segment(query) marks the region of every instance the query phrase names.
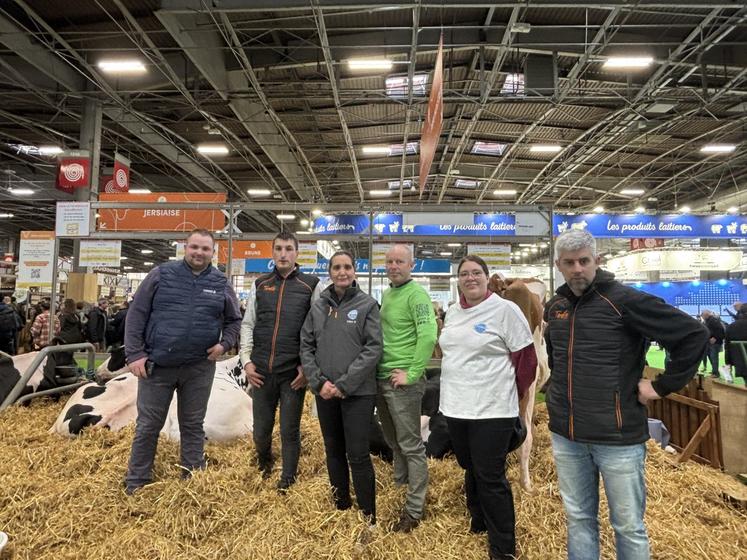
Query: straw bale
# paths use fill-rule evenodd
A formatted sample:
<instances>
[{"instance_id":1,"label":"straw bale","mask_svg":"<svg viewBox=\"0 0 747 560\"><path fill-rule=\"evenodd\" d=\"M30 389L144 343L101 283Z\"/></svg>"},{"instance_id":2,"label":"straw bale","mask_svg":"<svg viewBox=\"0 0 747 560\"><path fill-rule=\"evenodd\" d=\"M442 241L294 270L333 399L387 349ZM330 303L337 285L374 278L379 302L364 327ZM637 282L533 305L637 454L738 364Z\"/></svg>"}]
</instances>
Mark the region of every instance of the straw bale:
<instances>
[{"instance_id":1,"label":"straw bale","mask_svg":"<svg viewBox=\"0 0 747 560\"><path fill-rule=\"evenodd\" d=\"M302 423L303 441L299 480L285 497L276 494L275 479L263 481L254 466L251 438L225 445L208 444L209 468L187 481L179 480L178 445L161 439L155 469L155 482L132 497L125 496L122 485L133 432L132 427L117 433L94 429L71 441L46 432L63 405L42 400L29 407L12 408L0 417L0 529L8 533L11 543L3 554L4 558L33 559L239 559L406 559L415 558L467 560L487 558L486 536L470 534L463 492L463 473L453 459L429 462L431 480L428 494L426 519L411 535L390 532L403 502L403 489L393 486L390 466L376 459L378 526L365 546L364 524L356 509L336 512L330 499L322 441L317 421L306 414ZM676 465L671 457L650 443L647 469L648 493L647 519L654 559L745 559L747 515L724 503L720 493L744 494L744 487L728 476L696 463ZM509 470L516 502L518 555L523 559L552 559L565 557L564 517L551 455L544 406L540 406L531 471L537 494L529 495L519 490L517 466L512 458ZM614 543L603 500L602 511L603 558L614 558Z\"/></svg>"}]
</instances>

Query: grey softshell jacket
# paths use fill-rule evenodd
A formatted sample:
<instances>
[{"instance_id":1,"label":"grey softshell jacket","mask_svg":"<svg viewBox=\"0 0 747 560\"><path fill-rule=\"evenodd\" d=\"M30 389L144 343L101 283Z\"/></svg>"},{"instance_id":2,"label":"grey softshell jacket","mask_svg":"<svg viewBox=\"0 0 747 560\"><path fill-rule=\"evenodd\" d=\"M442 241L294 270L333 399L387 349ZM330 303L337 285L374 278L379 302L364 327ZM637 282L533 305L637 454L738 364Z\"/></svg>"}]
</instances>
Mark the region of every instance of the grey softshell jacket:
<instances>
[{"instance_id":1,"label":"grey softshell jacket","mask_svg":"<svg viewBox=\"0 0 747 560\"><path fill-rule=\"evenodd\" d=\"M382 337L378 304L373 298L363 292L355 284L347 290L339 302L332 285L323 291L320 298L313 303L302 328L300 352L304 372L313 393L318 394L325 382L330 381L346 396L376 395L377 390L376 367L382 353Z\"/></svg>"}]
</instances>

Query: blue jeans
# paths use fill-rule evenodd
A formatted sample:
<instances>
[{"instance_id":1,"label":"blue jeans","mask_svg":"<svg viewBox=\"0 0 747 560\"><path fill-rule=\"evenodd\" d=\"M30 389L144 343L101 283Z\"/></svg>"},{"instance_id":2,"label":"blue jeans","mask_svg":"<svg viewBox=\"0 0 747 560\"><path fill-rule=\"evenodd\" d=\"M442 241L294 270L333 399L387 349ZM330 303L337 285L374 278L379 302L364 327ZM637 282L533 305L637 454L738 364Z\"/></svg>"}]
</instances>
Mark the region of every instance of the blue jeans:
<instances>
[{"instance_id":1,"label":"blue jeans","mask_svg":"<svg viewBox=\"0 0 747 560\"><path fill-rule=\"evenodd\" d=\"M599 475L601 474L609 507L610 521L615 533L617 560L646 560L650 558L648 535L644 523L646 496L644 471L646 451L645 444L626 445L622 446L578 443L551 433L554 459L558 475L560 491L567 517L568 560L598 560L600 556L598 511L599 507Z\"/></svg>"},{"instance_id":2,"label":"blue jeans","mask_svg":"<svg viewBox=\"0 0 747 560\"><path fill-rule=\"evenodd\" d=\"M723 348L722 343L717 343L713 344L709 341L702 361L703 365L703 369L707 370L708 363L706 362L710 361L711 367L711 375L719 376L719 355Z\"/></svg>"}]
</instances>

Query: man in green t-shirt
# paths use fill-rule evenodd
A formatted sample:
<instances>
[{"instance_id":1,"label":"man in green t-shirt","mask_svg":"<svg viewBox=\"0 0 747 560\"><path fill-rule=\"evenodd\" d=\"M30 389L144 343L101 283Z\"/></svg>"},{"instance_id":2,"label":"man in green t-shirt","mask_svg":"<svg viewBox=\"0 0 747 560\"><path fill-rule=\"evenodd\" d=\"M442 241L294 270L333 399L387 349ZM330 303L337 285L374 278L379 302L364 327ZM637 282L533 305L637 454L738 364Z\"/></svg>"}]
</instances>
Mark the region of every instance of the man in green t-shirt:
<instances>
[{"instance_id":1,"label":"man in green t-shirt","mask_svg":"<svg viewBox=\"0 0 747 560\"><path fill-rule=\"evenodd\" d=\"M425 388L424 371L433 351L437 337L437 327L430 299L424 288L411 279L411 274L414 263L410 249L404 245L395 245L386 253L386 268L391 287L382 294L381 321L383 336L383 355L377 370L378 384L377 409L385 437L394 454L394 477L396 485L407 485L406 503L394 530L406 533L417 527L422 517L428 481L428 474L425 447L422 440L420 423L421 403Z\"/></svg>"}]
</instances>

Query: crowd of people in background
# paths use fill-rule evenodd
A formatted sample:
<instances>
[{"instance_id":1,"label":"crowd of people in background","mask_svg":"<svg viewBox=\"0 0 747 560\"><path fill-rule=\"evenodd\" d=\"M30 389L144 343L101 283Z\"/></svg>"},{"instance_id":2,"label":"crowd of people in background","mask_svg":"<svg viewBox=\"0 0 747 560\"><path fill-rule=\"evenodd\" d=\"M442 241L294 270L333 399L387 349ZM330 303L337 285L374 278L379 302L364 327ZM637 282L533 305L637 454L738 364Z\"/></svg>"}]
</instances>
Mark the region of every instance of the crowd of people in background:
<instances>
[{"instance_id":1,"label":"crowd of people in background","mask_svg":"<svg viewBox=\"0 0 747 560\"><path fill-rule=\"evenodd\" d=\"M125 321L129 305L128 301L112 304L108 298L100 298L95 305L71 299L62 299L56 307L54 317L50 316L51 306L50 297L42 298L33 305L17 302L14 296L3 296L0 300L0 351L12 356L39 350L51 344L72 344L86 342L92 343L98 352L104 352L111 347L124 345Z\"/></svg>"}]
</instances>

